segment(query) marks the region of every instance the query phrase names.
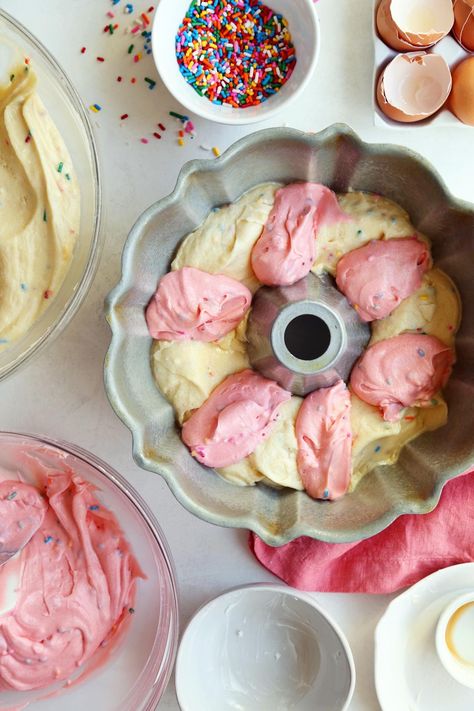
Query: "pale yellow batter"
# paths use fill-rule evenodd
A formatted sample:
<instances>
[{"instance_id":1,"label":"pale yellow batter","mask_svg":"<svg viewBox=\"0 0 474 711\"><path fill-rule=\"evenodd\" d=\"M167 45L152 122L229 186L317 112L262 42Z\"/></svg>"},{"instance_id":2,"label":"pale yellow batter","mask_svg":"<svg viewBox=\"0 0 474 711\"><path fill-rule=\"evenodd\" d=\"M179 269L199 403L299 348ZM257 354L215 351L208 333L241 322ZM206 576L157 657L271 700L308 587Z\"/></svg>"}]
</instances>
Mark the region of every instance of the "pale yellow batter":
<instances>
[{"instance_id":1,"label":"pale yellow batter","mask_svg":"<svg viewBox=\"0 0 474 711\"><path fill-rule=\"evenodd\" d=\"M357 192L338 195L338 201L341 208L346 214L352 217L353 221L322 227L318 232L318 255L313 267L312 271L318 274L325 272L335 275L336 267L339 260L344 254L366 244L372 240L387 239L410 236L417 234L422 237L411 224L408 214L398 205L386 198L372 194Z\"/></svg>"},{"instance_id":2,"label":"pale yellow batter","mask_svg":"<svg viewBox=\"0 0 474 711\"><path fill-rule=\"evenodd\" d=\"M454 346L455 336L460 324L460 299L457 289L449 277L439 269L435 268L425 273L421 286L416 292L406 299L386 318L372 323L372 332L370 344L390 338L403 332L419 332L434 336L450 347Z\"/></svg>"},{"instance_id":3,"label":"pale yellow batter","mask_svg":"<svg viewBox=\"0 0 474 711\"><path fill-rule=\"evenodd\" d=\"M12 342L22 337L45 310L59 290L70 265L80 226L80 195L71 160L63 141L36 92L36 76L27 62L18 57L6 82L0 85L0 349L4 349Z\"/></svg>"},{"instance_id":4,"label":"pale yellow batter","mask_svg":"<svg viewBox=\"0 0 474 711\"><path fill-rule=\"evenodd\" d=\"M212 273L223 274L243 283L252 291L256 291L259 285L250 265L250 253L261 233L274 203L275 192L281 186L277 183L261 184L245 194L235 202L211 213L200 227L188 236L182 243L172 264L173 271L187 265Z\"/></svg>"},{"instance_id":5,"label":"pale yellow batter","mask_svg":"<svg viewBox=\"0 0 474 711\"><path fill-rule=\"evenodd\" d=\"M246 319L244 319L237 329L216 342L188 341L155 341L152 354L152 364L156 381L161 391L173 406L180 425L184 422L194 409L198 408L209 396L216 386L231 374L250 367L245 342Z\"/></svg>"},{"instance_id":6,"label":"pale yellow batter","mask_svg":"<svg viewBox=\"0 0 474 711\"><path fill-rule=\"evenodd\" d=\"M213 273L222 273L242 281L254 291L259 285L250 268L250 254L272 207L277 184L256 187L233 204L211 213L201 227L184 240L172 265L174 269L186 266L194 266ZM248 366L245 344L245 319L238 329L216 343L187 342L157 343L153 352L153 368L158 385L174 407L180 423L204 401L215 387L231 373ZM351 490L374 466L395 463L403 446L424 432L441 427L447 420L447 407L442 395L438 394L429 408L407 408L399 422L385 422L378 410L351 394L351 417L353 434ZM404 237L418 234L405 211L390 200L374 195L354 192L338 196L340 207L353 219L330 228L326 227L318 233L318 257L313 268L316 273L326 271L333 274L342 255L374 239ZM455 287L447 275L439 269L434 268L425 274L421 288L405 301L387 318L372 323L372 343L408 331L423 332L435 336L452 347L460 319L460 299ZM293 397L280 408L280 418L268 437L251 455L234 465L218 470L219 474L234 484L249 485L262 481L301 490L303 486L296 465L297 445L295 431L295 422L302 398Z\"/></svg>"}]
</instances>

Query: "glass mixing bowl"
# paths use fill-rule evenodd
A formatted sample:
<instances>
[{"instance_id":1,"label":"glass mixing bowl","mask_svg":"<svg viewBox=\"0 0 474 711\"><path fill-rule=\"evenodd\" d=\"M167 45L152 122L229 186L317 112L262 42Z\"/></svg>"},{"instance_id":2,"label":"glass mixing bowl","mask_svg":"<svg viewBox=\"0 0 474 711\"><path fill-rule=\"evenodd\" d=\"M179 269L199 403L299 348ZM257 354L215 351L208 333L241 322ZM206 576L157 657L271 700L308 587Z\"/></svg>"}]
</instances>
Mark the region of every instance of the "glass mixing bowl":
<instances>
[{"instance_id":1,"label":"glass mixing bowl","mask_svg":"<svg viewBox=\"0 0 474 711\"><path fill-rule=\"evenodd\" d=\"M98 488L97 496L116 516L146 579L137 581L134 609L128 624L102 665L95 667L98 652L83 667L82 680L67 687L64 681L56 686L33 692L1 691L0 708L24 708L24 703L32 711L80 711L84 709L107 711L152 711L156 706L167 685L175 659L178 631L178 605L174 570L166 540L153 514L140 496L121 475L95 456L71 444L26 434L0 432L0 468L20 474L28 482L28 471L18 453L32 452L43 461L58 464L58 459Z\"/></svg>"},{"instance_id":2,"label":"glass mixing bowl","mask_svg":"<svg viewBox=\"0 0 474 711\"><path fill-rule=\"evenodd\" d=\"M38 93L62 136L72 158L81 193L81 220L79 237L70 267L60 290L47 309L24 336L0 353L0 379L6 377L40 351L42 347L53 340L69 322L88 292L98 263L102 241L100 234L101 198L101 187L97 152L91 126L81 99L62 69L48 51L17 21L0 9L0 38L4 37L17 46L31 59L31 63L38 78Z\"/></svg>"}]
</instances>

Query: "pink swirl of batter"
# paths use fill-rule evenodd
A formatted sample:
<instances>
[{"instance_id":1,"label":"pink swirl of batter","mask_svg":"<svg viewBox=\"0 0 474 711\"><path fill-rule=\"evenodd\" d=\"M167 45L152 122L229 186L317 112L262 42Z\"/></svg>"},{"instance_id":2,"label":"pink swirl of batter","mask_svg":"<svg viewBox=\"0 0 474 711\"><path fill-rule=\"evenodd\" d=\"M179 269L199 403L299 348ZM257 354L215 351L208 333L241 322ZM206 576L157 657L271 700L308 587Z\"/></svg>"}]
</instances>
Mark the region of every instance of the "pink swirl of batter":
<instances>
[{"instance_id":1,"label":"pink swirl of batter","mask_svg":"<svg viewBox=\"0 0 474 711\"><path fill-rule=\"evenodd\" d=\"M308 395L303 402L296 420L296 435L298 444L297 465L305 490L311 497L322 499L337 499L345 494L350 483L352 434L350 416L350 394L344 382L340 380L334 386L317 390Z\"/></svg>"},{"instance_id":2,"label":"pink swirl of batter","mask_svg":"<svg viewBox=\"0 0 474 711\"><path fill-rule=\"evenodd\" d=\"M402 301L413 293L420 287L423 275L430 266L431 260L426 244L414 237L373 241L344 255L337 264L336 279L338 288L356 308L361 319L367 322L387 317Z\"/></svg>"},{"instance_id":3,"label":"pink swirl of batter","mask_svg":"<svg viewBox=\"0 0 474 711\"><path fill-rule=\"evenodd\" d=\"M385 420L394 421L398 419L403 408L411 406L428 406L436 392L445 385L450 375L454 359L454 352L438 339L432 336L407 333L378 342L368 348L353 369L351 375L351 387L358 397L368 403L381 408Z\"/></svg>"},{"instance_id":4,"label":"pink swirl of batter","mask_svg":"<svg viewBox=\"0 0 474 711\"><path fill-rule=\"evenodd\" d=\"M246 369L227 378L213 391L207 401L196 410L183 426L182 439L191 450L192 455L200 462L210 467L224 467L238 462L254 451L260 442L267 437L279 415L278 410L281 404L291 398L291 394L280 387L273 381L265 378L250 369Z\"/></svg>"},{"instance_id":5,"label":"pink swirl of batter","mask_svg":"<svg viewBox=\"0 0 474 711\"><path fill-rule=\"evenodd\" d=\"M251 259L252 268L258 280L264 284L272 286L279 285L290 285L305 277L310 272L316 257L316 238L318 227L349 219L340 209L335 193L325 186L314 183L296 183L284 187L277 191L274 205L261 235L252 250Z\"/></svg>"},{"instance_id":6,"label":"pink swirl of batter","mask_svg":"<svg viewBox=\"0 0 474 711\"><path fill-rule=\"evenodd\" d=\"M37 462L34 469L44 475L46 512L39 529L21 553L23 565L20 588L14 609L0 616L0 690L25 690L39 689L77 673L78 667L88 661L102 645L107 645L129 613L134 600L135 579L143 576L126 542L116 519L96 498L93 486L64 465L64 472L48 468ZM22 496L22 485L17 482L7 482L11 492L16 491ZM1 570L6 571L10 562Z\"/></svg>"},{"instance_id":7,"label":"pink swirl of batter","mask_svg":"<svg viewBox=\"0 0 474 711\"><path fill-rule=\"evenodd\" d=\"M13 481L1 481L0 486L0 552L10 552L20 550L38 529L42 523L48 507L46 501L35 487L21 482Z\"/></svg>"},{"instance_id":8,"label":"pink swirl of batter","mask_svg":"<svg viewBox=\"0 0 474 711\"><path fill-rule=\"evenodd\" d=\"M167 273L162 279L146 310L146 319L149 331L152 337L159 340L193 340L210 342L221 338L234 329L242 319L250 306L252 296L249 290L241 283L227 276L208 273L192 267L185 267L179 270Z\"/></svg>"}]
</instances>

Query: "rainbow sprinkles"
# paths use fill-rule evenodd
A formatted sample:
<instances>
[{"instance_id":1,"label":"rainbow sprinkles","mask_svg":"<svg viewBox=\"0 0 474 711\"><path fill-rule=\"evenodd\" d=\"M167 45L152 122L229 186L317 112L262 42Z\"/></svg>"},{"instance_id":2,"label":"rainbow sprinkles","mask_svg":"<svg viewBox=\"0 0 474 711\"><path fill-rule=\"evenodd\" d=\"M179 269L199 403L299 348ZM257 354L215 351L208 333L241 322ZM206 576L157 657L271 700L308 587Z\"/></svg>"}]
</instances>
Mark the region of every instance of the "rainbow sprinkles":
<instances>
[{"instance_id":1,"label":"rainbow sprinkles","mask_svg":"<svg viewBox=\"0 0 474 711\"><path fill-rule=\"evenodd\" d=\"M193 0L178 30L176 37L176 54L180 72L189 84L202 96L217 104L225 104L238 108L244 108L260 104L279 91L290 77L296 64L296 55L286 19L258 0Z\"/></svg>"}]
</instances>

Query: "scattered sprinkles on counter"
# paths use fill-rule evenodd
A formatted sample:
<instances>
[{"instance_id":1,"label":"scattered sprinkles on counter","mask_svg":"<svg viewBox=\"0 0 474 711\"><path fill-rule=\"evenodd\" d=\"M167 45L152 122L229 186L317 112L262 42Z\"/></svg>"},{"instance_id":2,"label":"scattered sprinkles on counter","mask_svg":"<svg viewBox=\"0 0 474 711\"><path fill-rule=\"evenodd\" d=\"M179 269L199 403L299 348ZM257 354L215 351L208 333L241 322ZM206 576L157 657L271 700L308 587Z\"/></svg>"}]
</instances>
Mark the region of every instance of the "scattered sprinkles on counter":
<instances>
[{"instance_id":1,"label":"scattered sprinkles on counter","mask_svg":"<svg viewBox=\"0 0 474 711\"><path fill-rule=\"evenodd\" d=\"M124 59L137 70L146 65L146 55L151 54L151 33L150 28L154 6L124 3L119 0L110 0L114 10L108 10L105 14L108 20L115 20L99 27L99 34L114 38L110 42L123 42ZM273 27L274 22L279 23L282 35L289 35L285 21L262 4L260 0L237 0L230 2L219 1L223 8L234 6L234 12L240 6L240 14L247 12L246 8L250 9L257 29L253 30L254 38L258 35L258 24L266 20L267 30L273 29L268 36L275 39L278 26ZM177 121L176 143L178 147L185 147L187 139L195 140L196 135L195 125L188 116L171 110L168 114ZM135 138L143 145L149 145L151 141L161 141L167 128L160 120L156 125L159 131L152 127L149 135L139 135ZM121 66L115 77L117 83L125 87L128 83L136 86L140 85L140 77L127 75L126 69ZM111 58L107 56L107 51L102 51L103 44L97 53L92 49L92 61L106 65ZM143 86L152 91L156 88L157 82L150 73L150 64L147 72L142 74ZM89 105L90 111L97 114L107 107L98 102ZM220 155L220 149L216 146L208 146L200 145L202 149L213 153L216 157ZM130 113L124 105L124 112L117 115L121 124L130 118ZM122 5L124 22L118 21L116 6ZM79 50L82 55L86 55L87 49L85 45ZM210 4L206 0L200 0L203 7ZM268 56L268 68L272 69L273 65ZM266 81L269 87L271 92L271 81ZM70 181L70 176L65 174L66 179ZM24 141L29 142L30 136ZM260 18L256 23L255 17ZM262 81L266 78L262 75ZM133 125L132 119L129 124ZM294 64L295 60L289 63Z\"/></svg>"},{"instance_id":2,"label":"scattered sprinkles on counter","mask_svg":"<svg viewBox=\"0 0 474 711\"><path fill-rule=\"evenodd\" d=\"M176 55L181 73L188 83L200 94L216 104L227 104L237 108L254 106L266 100L283 86L290 77L296 64L296 55L286 19L258 0L193 0L176 36Z\"/></svg>"}]
</instances>

